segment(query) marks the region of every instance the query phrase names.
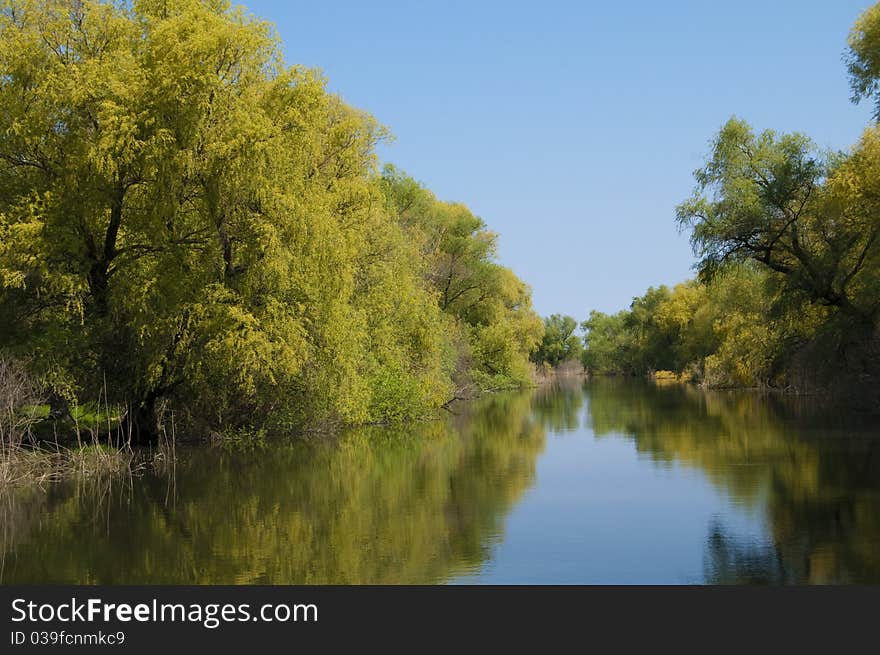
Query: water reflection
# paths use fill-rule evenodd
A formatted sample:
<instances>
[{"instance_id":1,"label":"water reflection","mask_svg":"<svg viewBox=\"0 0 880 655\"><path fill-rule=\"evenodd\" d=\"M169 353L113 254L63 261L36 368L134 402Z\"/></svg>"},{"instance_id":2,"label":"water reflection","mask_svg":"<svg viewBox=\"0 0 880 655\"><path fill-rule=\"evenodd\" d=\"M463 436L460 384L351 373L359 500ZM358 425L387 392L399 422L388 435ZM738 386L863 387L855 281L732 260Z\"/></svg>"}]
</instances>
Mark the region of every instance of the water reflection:
<instances>
[{"instance_id":1,"label":"water reflection","mask_svg":"<svg viewBox=\"0 0 880 655\"><path fill-rule=\"evenodd\" d=\"M88 481L0 494L0 580L4 583L418 583L484 580L507 582L673 581L762 584L880 582L880 440L875 417L857 415L810 400L745 393L707 393L683 385L659 386L629 381L564 379L530 393L494 396L458 409L459 414L416 426L359 429L332 439L278 442L247 453L197 447L182 453L175 472L154 472L135 480Z\"/></svg>"},{"instance_id":2,"label":"water reflection","mask_svg":"<svg viewBox=\"0 0 880 655\"><path fill-rule=\"evenodd\" d=\"M555 433L576 431L579 427L582 419L582 412L585 402L585 397L582 378L574 376L561 376L551 383L543 386L534 391L532 402L532 411L535 418L545 429Z\"/></svg>"},{"instance_id":3,"label":"water reflection","mask_svg":"<svg viewBox=\"0 0 880 655\"><path fill-rule=\"evenodd\" d=\"M274 583L419 583L439 581L482 564L492 541L500 536L504 514L534 480L535 462L545 443L545 431L531 420L529 395L493 397L456 417L406 428L376 428L354 431L334 441L288 442L246 454L204 449L184 453L176 471L175 488L169 498L168 478L152 475L134 481L133 486L102 490L104 499L82 486L59 486L46 495L25 492L16 499L7 498L3 506L3 582L150 583Z\"/></svg>"},{"instance_id":4,"label":"water reflection","mask_svg":"<svg viewBox=\"0 0 880 655\"><path fill-rule=\"evenodd\" d=\"M698 469L735 503L763 515L768 530L763 540L742 539L718 521L709 526L706 548L706 582L715 583L880 583L880 443L875 416L861 415L825 404L818 398L795 398L747 393L707 393L685 386L662 387L598 380L587 385L592 430L599 437L622 435L634 441L637 451L662 464L676 462Z\"/></svg>"}]
</instances>

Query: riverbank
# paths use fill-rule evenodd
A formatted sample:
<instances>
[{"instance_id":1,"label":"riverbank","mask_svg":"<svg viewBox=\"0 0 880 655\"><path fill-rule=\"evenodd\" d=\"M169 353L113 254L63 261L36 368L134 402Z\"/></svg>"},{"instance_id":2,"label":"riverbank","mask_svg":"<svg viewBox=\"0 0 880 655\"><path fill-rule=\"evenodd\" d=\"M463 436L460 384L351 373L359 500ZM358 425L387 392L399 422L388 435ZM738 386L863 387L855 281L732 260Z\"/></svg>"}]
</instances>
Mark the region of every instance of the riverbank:
<instances>
[{"instance_id":1,"label":"riverbank","mask_svg":"<svg viewBox=\"0 0 880 655\"><path fill-rule=\"evenodd\" d=\"M586 379L587 375L585 369L578 361L571 360L562 363L555 367L552 367L546 364L534 364L531 373L533 381L536 386L540 386L553 383L557 381L561 378L570 379Z\"/></svg>"},{"instance_id":2,"label":"riverbank","mask_svg":"<svg viewBox=\"0 0 880 655\"><path fill-rule=\"evenodd\" d=\"M138 476L148 471L157 472L176 463L178 442L230 449L244 452L263 447L270 436L281 436L288 433L268 433L263 429L239 427L207 432L197 437L179 439L173 418L158 426L159 439L152 445L137 445L126 428L124 412L90 405L71 408L68 418L53 419L41 395L32 393L30 387L18 386L22 391L0 398L4 411L0 417L0 490L29 485L39 486L71 479L77 480L125 475ZM458 395L428 416L404 420L351 424L339 424L289 433L304 440L315 435L331 436L348 430L424 424L438 420L453 402L473 402L500 392L523 391L538 384L494 390L473 390L467 394Z\"/></svg>"},{"instance_id":3,"label":"riverbank","mask_svg":"<svg viewBox=\"0 0 880 655\"><path fill-rule=\"evenodd\" d=\"M57 445L54 449L44 446L5 446L0 453L0 489L22 485L40 485L68 478L87 478L118 475L124 473L135 473L146 464L136 451L129 448L118 448L102 445L92 445L70 448Z\"/></svg>"},{"instance_id":4,"label":"riverbank","mask_svg":"<svg viewBox=\"0 0 880 655\"><path fill-rule=\"evenodd\" d=\"M798 397L816 399L852 410L861 412L880 413L880 389L873 378L860 378L854 375L846 378L840 377L830 383L820 384L805 374L797 382L784 386L775 386L769 383L752 385L720 384L701 379L687 371L680 373L662 370L653 372L645 376L607 375L585 375L589 378L606 378L628 380L643 379L655 384L666 385L687 385L705 392L766 394L785 397Z\"/></svg>"}]
</instances>

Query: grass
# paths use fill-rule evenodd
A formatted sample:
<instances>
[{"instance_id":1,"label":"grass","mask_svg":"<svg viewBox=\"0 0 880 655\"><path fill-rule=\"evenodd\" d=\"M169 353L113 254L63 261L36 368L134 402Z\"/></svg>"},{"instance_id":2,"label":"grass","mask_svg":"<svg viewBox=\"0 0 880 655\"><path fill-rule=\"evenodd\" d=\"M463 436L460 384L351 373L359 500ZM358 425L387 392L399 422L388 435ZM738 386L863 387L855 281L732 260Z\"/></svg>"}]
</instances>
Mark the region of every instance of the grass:
<instances>
[{"instance_id":1,"label":"grass","mask_svg":"<svg viewBox=\"0 0 880 655\"><path fill-rule=\"evenodd\" d=\"M86 478L135 473L143 467L144 463L135 451L128 449L121 449L99 444L68 448L57 445L53 447L31 447L23 445L11 446L7 444L0 451L0 488L32 484L41 484L54 482L67 478Z\"/></svg>"},{"instance_id":2,"label":"grass","mask_svg":"<svg viewBox=\"0 0 880 655\"><path fill-rule=\"evenodd\" d=\"M134 449L131 445L131 434L126 434L119 412L100 411L95 407L84 406L71 409L73 423L69 426L75 435L75 443L60 444L54 435L43 430L42 438L35 438L41 425L40 411L45 407L44 417L48 415L48 406L33 405L25 408L24 414L28 417L27 432L18 433L14 439L0 439L0 489L31 484L41 485L70 478L82 479L139 474L149 467L156 471L174 468L176 457L176 441L173 418L170 425L170 434L163 428L158 445L147 449Z\"/></svg>"},{"instance_id":3,"label":"grass","mask_svg":"<svg viewBox=\"0 0 880 655\"><path fill-rule=\"evenodd\" d=\"M145 466L145 457L131 448L131 434L126 434L122 411L119 407L100 402L71 406L69 418L58 421L49 420L50 409L45 392L29 373L23 362L0 355L0 490L14 486L52 482L68 477L91 478L135 473ZM171 439L166 435L156 457L173 458L173 423ZM59 444L59 432L75 435L75 443Z\"/></svg>"},{"instance_id":4,"label":"grass","mask_svg":"<svg viewBox=\"0 0 880 655\"><path fill-rule=\"evenodd\" d=\"M17 439L11 442L0 440L0 492L5 488L30 484L40 485L70 478L82 479L124 475L136 475L150 468L155 471L172 470L176 461L176 437L172 419L170 434L163 429L158 444L149 448L132 448L130 435L125 434L121 420L111 414L100 414L86 410L75 414L76 444L63 445L54 440Z\"/></svg>"}]
</instances>

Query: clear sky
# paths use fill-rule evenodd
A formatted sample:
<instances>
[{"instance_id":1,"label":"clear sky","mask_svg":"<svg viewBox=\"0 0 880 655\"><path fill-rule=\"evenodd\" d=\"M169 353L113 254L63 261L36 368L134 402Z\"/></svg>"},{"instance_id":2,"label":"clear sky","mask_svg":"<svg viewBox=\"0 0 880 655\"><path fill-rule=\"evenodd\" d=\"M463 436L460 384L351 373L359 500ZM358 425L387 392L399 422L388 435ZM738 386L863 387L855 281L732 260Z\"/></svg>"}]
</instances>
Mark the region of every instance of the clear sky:
<instances>
[{"instance_id":1,"label":"clear sky","mask_svg":"<svg viewBox=\"0 0 880 655\"><path fill-rule=\"evenodd\" d=\"M255 14L276 23L289 62L323 69L331 88L352 104L373 113L397 138L379 154L424 183L442 199L464 202L500 235L500 259L533 286L536 310L545 315L561 311L583 320L591 309L618 311L651 285L678 283L692 275L693 258L685 235L677 233L673 210L693 189L692 173L707 155L709 140L725 120L735 113L760 128L806 132L822 146L844 149L857 140L869 117L869 107L851 105L843 57L849 28L870 0L675 0L499 2L447 0L440 2L337 0L333 2L252 0L243 4Z\"/></svg>"}]
</instances>

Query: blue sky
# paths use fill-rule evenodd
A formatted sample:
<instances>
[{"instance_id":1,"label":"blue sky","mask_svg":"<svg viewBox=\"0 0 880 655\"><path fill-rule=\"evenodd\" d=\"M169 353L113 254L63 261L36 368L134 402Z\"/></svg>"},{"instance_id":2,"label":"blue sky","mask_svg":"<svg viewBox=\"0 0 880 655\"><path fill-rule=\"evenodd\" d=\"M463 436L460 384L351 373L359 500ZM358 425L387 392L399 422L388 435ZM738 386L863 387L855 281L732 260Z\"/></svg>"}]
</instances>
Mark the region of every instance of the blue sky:
<instances>
[{"instance_id":1,"label":"blue sky","mask_svg":"<svg viewBox=\"0 0 880 655\"><path fill-rule=\"evenodd\" d=\"M673 210L693 189L692 173L707 155L709 140L726 119L736 114L759 128L806 132L822 146L844 149L856 141L869 119L869 107L851 105L843 57L849 29L860 12L873 3L866 0L792 0L576 2L382 1L287 2L258 0L244 3L251 12L277 24L288 62L323 69L331 89L356 106L371 112L396 135L379 153L427 185L442 199L465 202L500 235L500 259L533 286L536 310L545 315L558 311L584 319L591 308L616 312L651 285L676 283L692 276L693 258L685 235L677 233Z\"/></svg>"}]
</instances>

